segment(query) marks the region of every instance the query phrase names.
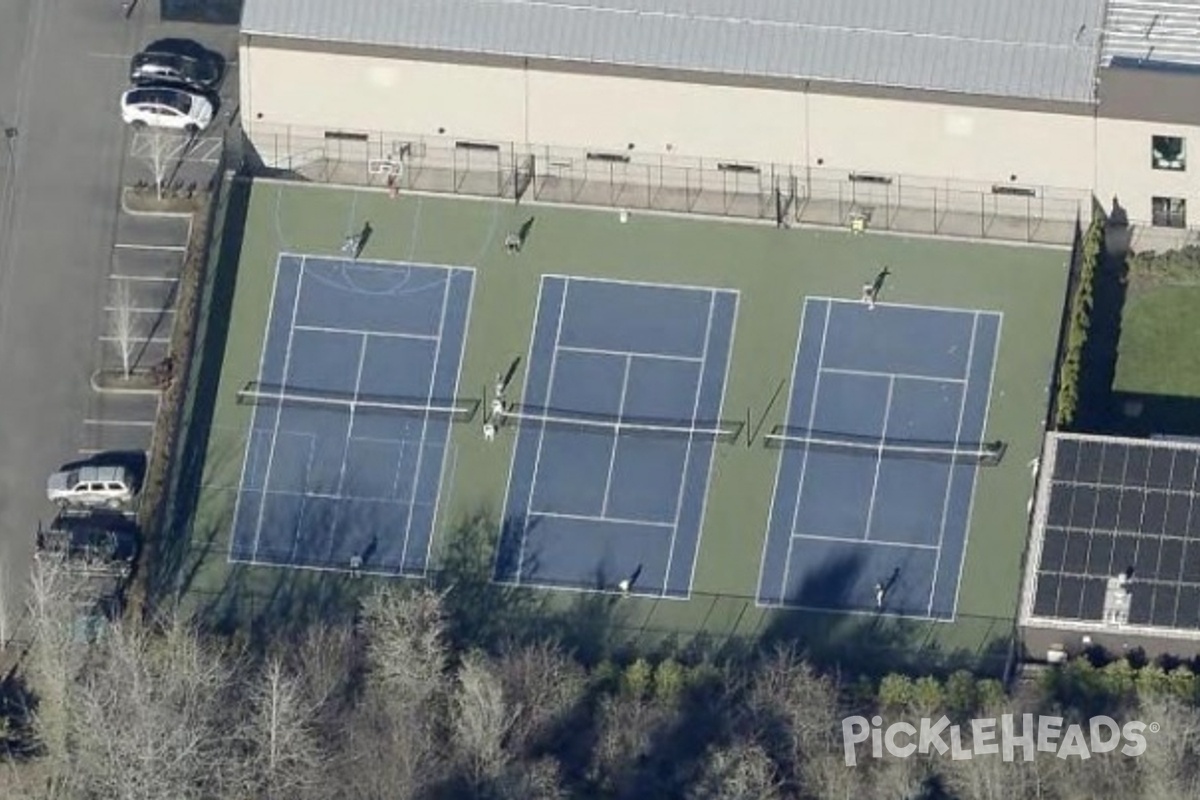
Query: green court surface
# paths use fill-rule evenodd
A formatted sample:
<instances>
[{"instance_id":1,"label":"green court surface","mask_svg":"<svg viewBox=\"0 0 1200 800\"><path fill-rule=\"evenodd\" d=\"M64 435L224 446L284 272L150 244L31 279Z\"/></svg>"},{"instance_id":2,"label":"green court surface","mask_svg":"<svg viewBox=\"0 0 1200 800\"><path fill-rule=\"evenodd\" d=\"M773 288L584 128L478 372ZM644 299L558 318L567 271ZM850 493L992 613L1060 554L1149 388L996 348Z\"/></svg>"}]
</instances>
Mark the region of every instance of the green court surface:
<instances>
[{"instance_id":1,"label":"green court surface","mask_svg":"<svg viewBox=\"0 0 1200 800\"><path fill-rule=\"evenodd\" d=\"M199 393L193 417L210 430L206 441L190 430L200 477L196 503L182 512L190 521L172 585L187 608L238 616L273 606L280 613L305 613L301 607L359 592L371 579L228 564L229 530L252 408L235 403L235 393L256 376L279 252L336 255L346 234L369 220L373 230L363 258L467 266L477 270L460 383L463 395L485 396L497 371L528 352L540 277L547 273L731 288L740 292L723 414L768 431L783 420L795 354L800 310L806 295L854 299L885 263L892 269L883 300L1004 313L985 437L1009 443L1003 463L979 470L955 622L903 622L874 617L759 609L755 597L779 453L741 443L717 446L690 600L602 599L613 630L642 637L703 635L714 640L796 636L816 647L857 639L908 650L961 651L978 656L1010 633L1018 594L1033 458L1039 453L1069 257L1067 251L820 230L788 230L708 219L634 215L624 224L614 212L425 196L389 199L386 193L258 181L251 189L239 252L221 263L202 369L220 378ZM443 482L432 566L444 565L465 520L483 518L494 537L503 505L514 437L485 444L478 423L453 426L452 466ZM549 615L602 598L576 592L522 590ZM504 253L503 237L531 216L535 219L526 246L517 257ZM480 564L491 565L490 543L471 540Z\"/></svg>"}]
</instances>

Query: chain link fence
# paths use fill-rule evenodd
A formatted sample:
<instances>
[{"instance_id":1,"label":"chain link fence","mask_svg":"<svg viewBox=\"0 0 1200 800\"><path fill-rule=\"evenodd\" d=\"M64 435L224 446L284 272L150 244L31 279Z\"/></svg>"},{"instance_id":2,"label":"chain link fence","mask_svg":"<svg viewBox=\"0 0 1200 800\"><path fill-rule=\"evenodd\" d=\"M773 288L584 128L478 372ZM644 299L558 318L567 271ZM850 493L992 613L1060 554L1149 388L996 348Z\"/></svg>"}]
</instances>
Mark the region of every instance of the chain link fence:
<instances>
[{"instance_id":1,"label":"chain link fence","mask_svg":"<svg viewBox=\"0 0 1200 800\"><path fill-rule=\"evenodd\" d=\"M602 151L372 132L334 131L256 124L248 131L258 170L317 182L386 187L395 192L416 191L765 220L781 225L805 224L933 235L1070 245L1079 219L1085 219L1092 200L1088 191L1006 183L994 184L774 164L649 155L634 151Z\"/></svg>"}]
</instances>

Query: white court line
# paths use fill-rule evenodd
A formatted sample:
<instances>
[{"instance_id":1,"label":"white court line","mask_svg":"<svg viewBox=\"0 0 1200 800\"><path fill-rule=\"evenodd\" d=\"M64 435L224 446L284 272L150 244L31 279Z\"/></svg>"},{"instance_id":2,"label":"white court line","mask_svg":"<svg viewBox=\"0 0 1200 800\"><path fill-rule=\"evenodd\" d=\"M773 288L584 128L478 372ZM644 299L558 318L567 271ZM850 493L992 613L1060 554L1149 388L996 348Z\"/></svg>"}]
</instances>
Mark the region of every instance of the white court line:
<instances>
[{"instance_id":1,"label":"white court line","mask_svg":"<svg viewBox=\"0 0 1200 800\"><path fill-rule=\"evenodd\" d=\"M118 242L113 246L118 249L155 251L160 252L176 252L181 253L186 252L186 245L170 245L150 244L122 243Z\"/></svg>"},{"instance_id":2,"label":"white court line","mask_svg":"<svg viewBox=\"0 0 1200 800\"><path fill-rule=\"evenodd\" d=\"M576 276L553 273L545 273L542 278L553 278L560 279L567 283L574 282L624 285L651 288L686 291L702 292L710 295L715 290L724 290L729 287L719 287L705 286L677 283L664 283L632 280L628 279L603 278L584 276Z\"/></svg>"},{"instance_id":3,"label":"white court line","mask_svg":"<svg viewBox=\"0 0 1200 800\"><path fill-rule=\"evenodd\" d=\"M935 560L933 575L927 607L927 613L931 615L938 582L938 571L940 566L941 548L944 538L952 490L954 485L956 465L951 462L946 480L943 506L937 540L938 554ZM954 443L955 450L959 447L962 434L962 429L968 393L964 385L962 393L956 428ZM978 329L979 315L974 315L967 354L967 370L969 375L973 362L976 338Z\"/></svg>"},{"instance_id":4,"label":"white court line","mask_svg":"<svg viewBox=\"0 0 1200 800\"><path fill-rule=\"evenodd\" d=\"M636 351L624 351L569 345L560 345L558 349L560 351L621 357L633 356L639 358L695 363L703 363L703 356L684 356Z\"/></svg>"},{"instance_id":5,"label":"white court line","mask_svg":"<svg viewBox=\"0 0 1200 800\"><path fill-rule=\"evenodd\" d=\"M340 466L337 487L337 494L342 494L345 474L350 454L350 444L353 439L354 425L357 403L351 402L347 430L347 440L344 445L342 462ZM361 336L360 353L356 373L356 381L353 392L353 398L357 399L360 393L368 336Z\"/></svg>"},{"instance_id":6,"label":"white court line","mask_svg":"<svg viewBox=\"0 0 1200 800\"><path fill-rule=\"evenodd\" d=\"M785 558L782 582L780 586L779 596L783 598L788 580L793 544L795 540L795 528L808 463L809 449L805 448L801 462L800 475L790 523L788 529L790 536ZM818 401L821 373L828 335L829 324L832 313L832 305L825 301L825 317L822 332L816 376L814 382L806 428L812 430ZM794 388L796 378L796 371L799 361L799 343L792 371L792 384ZM791 413L791 400L790 395L788 412L789 418Z\"/></svg>"},{"instance_id":7,"label":"white court line","mask_svg":"<svg viewBox=\"0 0 1200 800\"><path fill-rule=\"evenodd\" d=\"M664 595L669 585L683 501L683 494L687 484L687 478L694 441L694 435L689 435L676 498L676 506L665 574L663 591ZM716 302L716 292L711 292L701 357L701 368L698 373L696 387L694 391L693 411L691 416L693 427L699 414L700 397L704 383L705 363L707 358L712 332L712 325ZM686 592L690 595L691 587L690 581Z\"/></svg>"},{"instance_id":8,"label":"white court line","mask_svg":"<svg viewBox=\"0 0 1200 800\"><path fill-rule=\"evenodd\" d=\"M876 302L876 307L888 307L946 313L957 315L975 315L979 313L996 313L985 310L958 308L944 306L908 303L887 301L885 302ZM862 301L833 297L825 297L809 299L822 299L834 303L852 305L862 305Z\"/></svg>"},{"instance_id":9,"label":"white court line","mask_svg":"<svg viewBox=\"0 0 1200 800\"><path fill-rule=\"evenodd\" d=\"M139 282L151 282L174 283L179 281L179 276L149 276L114 273L108 276L110 280L118 281Z\"/></svg>"},{"instance_id":10,"label":"white court line","mask_svg":"<svg viewBox=\"0 0 1200 800\"><path fill-rule=\"evenodd\" d=\"M510 497L521 435L518 433L514 438L514 442L511 449L510 466L506 480L502 510L500 517L500 529L493 561L491 577L495 580L503 551L502 544L507 523ZM542 298L545 286L544 276L539 282L539 291L536 299L530 338L525 360L526 368L522 386L521 398L528 397L530 383L532 355L540 316ZM532 492L524 505L526 516L532 501ZM518 569L514 585L520 585L520 563ZM521 530L521 548L523 552L525 531Z\"/></svg>"},{"instance_id":11,"label":"white court line","mask_svg":"<svg viewBox=\"0 0 1200 800\"><path fill-rule=\"evenodd\" d=\"M793 534L792 539L805 539L857 545L864 544L875 547L897 547L910 549L931 550L938 550L938 545L877 540L810 534Z\"/></svg>"},{"instance_id":12,"label":"white court line","mask_svg":"<svg viewBox=\"0 0 1200 800\"><path fill-rule=\"evenodd\" d=\"M566 519L580 521L609 523L660 528L673 528L673 523L657 521L615 517L587 515L563 512L537 511L531 508L529 510L529 516Z\"/></svg>"},{"instance_id":13,"label":"white court line","mask_svg":"<svg viewBox=\"0 0 1200 800\"><path fill-rule=\"evenodd\" d=\"M451 474L449 491L452 496L454 488L454 476L458 463L458 451L454 449L450 431L446 431L445 443L442 449L443 468L439 472L437 489L432 514L432 528L427 544L424 565L420 575L427 576L432 562L433 551L443 499L443 493L446 489L446 474L448 470ZM469 333L475 290L474 273L470 277L470 286L467 306L462 324L460 347L457 357L453 397L459 397L462 372ZM448 292L455 279L454 272L450 272L447 278ZM484 245L485 249L491 245L494 228L492 228ZM418 205L417 214L421 211ZM447 459L450 465L447 469ZM427 446L421 442L422 447Z\"/></svg>"},{"instance_id":14,"label":"white court line","mask_svg":"<svg viewBox=\"0 0 1200 800\"><path fill-rule=\"evenodd\" d=\"M986 438L996 371L998 363L998 356L1002 333L1004 317L1003 313L989 312L980 312L984 314L989 314L997 317L997 323L995 341L993 345L992 360L986 390L986 402L983 421L980 432L980 438ZM970 535L974 504L977 493L977 487L979 471L977 469L972 479L971 496L968 505L966 532L964 538L958 571L959 579L956 585L954 603L951 611L950 620L957 619L957 606L962 586L962 577ZM969 391L969 385L963 392Z\"/></svg>"},{"instance_id":15,"label":"white court line","mask_svg":"<svg viewBox=\"0 0 1200 800\"><path fill-rule=\"evenodd\" d=\"M689 576L688 590L683 599L690 599L695 582L695 573L703 538L708 496L711 486L716 453L715 445L709 452L709 463L706 472L699 521L699 528ZM728 293L733 295L734 303L733 316L730 322L729 335L725 357L726 363L721 386L721 395L718 405L718 419L724 419L724 406L733 356L740 303L740 293L734 290L716 289L713 294ZM747 438L751 433L748 429L743 433ZM702 365L701 371L702 377L706 370ZM766 549L764 541L764 554Z\"/></svg>"},{"instance_id":16,"label":"white court line","mask_svg":"<svg viewBox=\"0 0 1200 800\"><path fill-rule=\"evenodd\" d=\"M417 499L417 492L421 483L421 468L425 450L424 445L428 431L429 413L427 410L423 415L412 488L409 500L409 508L404 530L404 538L401 553L401 561L407 561L412 522ZM427 406L431 405L439 368L442 341L449 300L452 275L448 274L443 285L443 298L438 327L437 339L435 344L426 399ZM431 520L430 538L432 539L433 533ZM435 489L440 491L440 474L439 482Z\"/></svg>"},{"instance_id":17,"label":"white court line","mask_svg":"<svg viewBox=\"0 0 1200 800\"><path fill-rule=\"evenodd\" d=\"M477 273L476 267L450 264L409 261L391 261L376 259L360 258L353 260L333 255L317 255L286 251L281 251L277 257L277 262L283 258L296 259L305 259L324 262L336 262L345 267L352 267L356 265L362 265L400 270L408 269L413 267L447 272L462 271L469 272L473 275Z\"/></svg>"},{"instance_id":18,"label":"white court line","mask_svg":"<svg viewBox=\"0 0 1200 800\"><path fill-rule=\"evenodd\" d=\"M246 486L246 477L250 464L252 452L257 458L258 452L253 447L259 432L255 426L260 407L256 406L252 412L249 429L247 433L242 467L235 496L227 561L234 562L233 551L236 540L234 533L242 499L243 490ZM260 354L257 376L260 381L263 375L271 325L275 311L275 303L281 264L281 260L278 256L268 306L268 319L265 326L262 347ZM266 490L267 486L265 481L262 490ZM255 547L257 547L257 531L256 533ZM275 409L278 414L282 409Z\"/></svg>"},{"instance_id":19,"label":"white court line","mask_svg":"<svg viewBox=\"0 0 1200 800\"><path fill-rule=\"evenodd\" d=\"M827 373L842 374L869 377L892 378L941 383L965 384L968 379L919 375L910 373L896 373L833 367L823 367L822 372Z\"/></svg>"},{"instance_id":20,"label":"white court line","mask_svg":"<svg viewBox=\"0 0 1200 800\"><path fill-rule=\"evenodd\" d=\"M400 338L426 340L436 340L440 337L436 334L424 334L393 332L384 332L311 325L303 324L296 324L295 329L305 331L356 336L368 336L384 338Z\"/></svg>"},{"instance_id":21,"label":"white court line","mask_svg":"<svg viewBox=\"0 0 1200 800\"><path fill-rule=\"evenodd\" d=\"M620 427L619 422L623 417L632 362L632 358L626 356L617 414L618 423L615 429L610 453L610 457L602 499L600 516L606 518L615 464L620 440Z\"/></svg>"},{"instance_id":22,"label":"white court line","mask_svg":"<svg viewBox=\"0 0 1200 800\"><path fill-rule=\"evenodd\" d=\"M304 274L304 257L300 258L299 267L292 312L290 318L280 381L286 387L292 351L294 326L301 298ZM268 451L266 468L263 480L263 493L267 491L270 485L269 481L283 412L282 408L275 408L276 413ZM256 554L261 537L262 526L265 515L266 502L261 502L255 528L255 536L251 552ZM267 345L269 336L264 336L264 359Z\"/></svg>"},{"instance_id":23,"label":"white court line","mask_svg":"<svg viewBox=\"0 0 1200 800\"><path fill-rule=\"evenodd\" d=\"M84 418L83 424L91 426L137 427L154 427L156 421L110 419Z\"/></svg>"},{"instance_id":24,"label":"white court line","mask_svg":"<svg viewBox=\"0 0 1200 800\"><path fill-rule=\"evenodd\" d=\"M554 385L554 376L557 364L557 354L567 302L570 280L558 277L562 284L560 305L551 354L551 363L547 378L545 404L551 407ZM533 468L528 497L524 504L527 520L535 494L546 427L543 423L539 428ZM518 553L517 572L517 581L520 582L528 531L528 525L521 533L521 541ZM546 275L542 279L543 289L546 282ZM514 460L517 449L514 444ZM536 337L536 319L534 335ZM533 345L531 338L531 354Z\"/></svg>"},{"instance_id":25,"label":"white court line","mask_svg":"<svg viewBox=\"0 0 1200 800\"><path fill-rule=\"evenodd\" d=\"M871 524L873 519L880 473L884 458L884 454L891 409L894 394L895 378L889 378L883 420L882 435L878 446L872 486L868 508L868 513L862 540L871 541L870 536Z\"/></svg>"}]
</instances>

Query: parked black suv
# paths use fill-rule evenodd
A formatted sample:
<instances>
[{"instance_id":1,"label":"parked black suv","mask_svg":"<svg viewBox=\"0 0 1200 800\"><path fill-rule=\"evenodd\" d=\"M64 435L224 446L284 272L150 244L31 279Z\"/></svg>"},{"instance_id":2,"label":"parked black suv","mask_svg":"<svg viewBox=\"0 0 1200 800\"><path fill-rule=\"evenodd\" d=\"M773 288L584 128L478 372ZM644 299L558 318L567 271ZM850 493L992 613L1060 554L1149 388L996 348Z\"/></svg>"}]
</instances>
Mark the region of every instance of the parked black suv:
<instances>
[{"instance_id":1,"label":"parked black suv","mask_svg":"<svg viewBox=\"0 0 1200 800\"><path fill-rule=\"evenodd\" d=\"M180 53L161 50L147 50L134 56L130 70L130 81L136 85L142 86L151 84L156 85L170 84L201 92L212 92L219 83L221 78L220 64L214 59L198 58Z\"/></svg>"}]
</instances>

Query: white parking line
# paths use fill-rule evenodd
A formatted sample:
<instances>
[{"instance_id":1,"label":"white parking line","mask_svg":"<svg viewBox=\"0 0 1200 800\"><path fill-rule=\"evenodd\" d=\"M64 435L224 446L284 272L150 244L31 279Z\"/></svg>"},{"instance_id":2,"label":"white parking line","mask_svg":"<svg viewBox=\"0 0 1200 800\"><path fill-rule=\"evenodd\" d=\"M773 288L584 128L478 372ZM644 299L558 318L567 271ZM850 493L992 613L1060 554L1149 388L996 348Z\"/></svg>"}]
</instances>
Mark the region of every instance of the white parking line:
<instances>
[{"instance_id":1,"label":"white parking line","mask_svg":"<svg viewBox=\"0 0 1200 800\"><path fill-rule=\"evenodd\" d=\"M139 345L146 343L153 344L158 344L165 345L170 343L170 337L152 337L147 339L142 338L138 338L135 343ZM121 341L123 337L105 335L98 338L102 342L111 343Z\"/></svg>"},{"instance_id":2,"label":"white parking line","mask_svg":"<svg viewBox=\"0 0 1200 800\"><path fill-rule=\"evenodd\" d=\"M143 282L155 282L174 283L179 281L178 276L145 276L121 274L113 274L109 275L109 280L120 281Z\"/></svg>"},{"instance_id":3,"label":"white parking line","mask_svg":"<svg viewBox=\"0 0 1200 800\"><path fill-rule=\"evenodd\" d=\"M89 418L83 420L85 425L100 426L129 427L152 427L156 424L154 420L129 420L99 419Z\"/></svg>"},{"instance_id":4,"label":"white parking line","mask_svg":"<svg viewBox=\"0 0 1200 800\"><path fill-rule=\"evenodd\" d=\"M117 243L113 246L119 249L142 250L166 252L179 252L181 253L186 251L186 245L169 245L147 244L125 243Z\"/></svg>"},{"instance_id":5,"label":"white parking line","mask_svg":"<svg viewBox=\"0 0 1200 800\"><path fill-rule=\"evenodd\" d=\"M135 307L127 309L122 309L112 306L104 306L103 311L110 313L116 313L126 311L131 313L154 314L175 314L175 308L155 308Z\"/></svg>"}]
</instances>

